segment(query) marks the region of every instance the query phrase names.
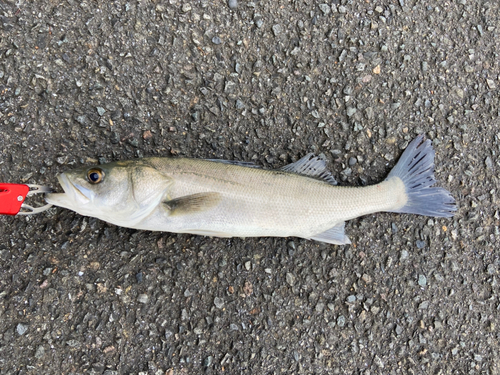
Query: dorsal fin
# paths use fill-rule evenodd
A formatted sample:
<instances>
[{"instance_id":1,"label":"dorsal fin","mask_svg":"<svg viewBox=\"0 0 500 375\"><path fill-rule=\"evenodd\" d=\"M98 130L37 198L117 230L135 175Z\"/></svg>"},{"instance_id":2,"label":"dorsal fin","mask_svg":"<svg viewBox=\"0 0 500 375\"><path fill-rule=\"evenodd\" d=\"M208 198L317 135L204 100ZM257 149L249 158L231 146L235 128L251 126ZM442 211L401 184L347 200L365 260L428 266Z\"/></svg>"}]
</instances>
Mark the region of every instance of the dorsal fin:
<instances>
[{"instance_id":1,"label":"dorsal fin","mask_svg":"<svg viewBox=\"0 0 500 375\"><path fill-rule=\"evenodd\" d=\"M226 164L239 166L251 168L262 168L262 167L252 162L241 161L233 160L213 159L206 159L204 160L215 162Z\"/></svg>"},{"instance_id":2,"label":"dorsal fin","mask_svg":"<svg viewBox=\"0 0 500 375\"><path fill-rule=\"evenodd\" d=\"M320 154L319 156L315 156L313 153L309 153L297 161L293 163L289 164L285 166L280 169L281 171L295 173L307 176L321 179L333 185L337 185L337 182L330 172L327 170L326 163L326 158L324 154Z\"/></svg>"}]
</instances>

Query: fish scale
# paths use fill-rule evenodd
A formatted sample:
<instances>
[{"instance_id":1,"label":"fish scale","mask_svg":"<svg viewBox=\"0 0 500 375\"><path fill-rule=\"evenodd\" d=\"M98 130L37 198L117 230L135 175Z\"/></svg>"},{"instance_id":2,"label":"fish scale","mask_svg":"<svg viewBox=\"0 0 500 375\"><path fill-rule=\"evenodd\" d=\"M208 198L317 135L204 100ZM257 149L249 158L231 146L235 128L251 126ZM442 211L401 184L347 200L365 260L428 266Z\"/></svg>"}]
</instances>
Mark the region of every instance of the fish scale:
<instances>
[{"instance_id":1,"label":"fish scale","mask_svg":"<svg viewBox=\"0 0 500 375\"><path fill-rule=\"evenodd\" d=\"M396 181L386 181L378 185L367 187L337 187L315 179L290 173L252 169L193 159L160 159L147 161L159 170L171 175L174 181L168 197L172 199L200 192L219 192L223 197L223 203L216 209L198 214L199 218L211 222L211 230L222 233L228 224L232 226L231 235L243 237L272 235L308 237L328 229L346 220L370 213L398 208L396 200L397 195L404 199L404 187L402 183L398 185ZM180 231L189 226L193 216L180 217L175 231ZM172 163L182 166L182 173L172 172Z\"/></svg>"}]
</instances>

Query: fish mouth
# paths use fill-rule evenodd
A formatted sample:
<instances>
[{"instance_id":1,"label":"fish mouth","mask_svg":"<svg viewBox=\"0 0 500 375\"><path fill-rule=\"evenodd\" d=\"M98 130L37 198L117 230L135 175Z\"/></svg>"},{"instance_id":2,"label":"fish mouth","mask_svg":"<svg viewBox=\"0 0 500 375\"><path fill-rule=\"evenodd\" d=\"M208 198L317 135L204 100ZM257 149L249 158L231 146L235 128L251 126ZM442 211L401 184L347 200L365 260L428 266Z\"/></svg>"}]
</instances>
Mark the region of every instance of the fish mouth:
<instances>
[{"instance_id":1,"label":"fish mouth","mask_svg":"<svg viewBox=\"0 0 500 375\"><path fill-rule=\"evenodd\" d=\"M82 186L75 183L72 183L65 173L61 173L57 175L57 178L64 192L65 193L54 193L46 194L45 200L49 203L54 205L63 207L67 208L71 208L77 204L86 204L90 202L92 198L92 192Z\"/></svg>"}]
</instances>

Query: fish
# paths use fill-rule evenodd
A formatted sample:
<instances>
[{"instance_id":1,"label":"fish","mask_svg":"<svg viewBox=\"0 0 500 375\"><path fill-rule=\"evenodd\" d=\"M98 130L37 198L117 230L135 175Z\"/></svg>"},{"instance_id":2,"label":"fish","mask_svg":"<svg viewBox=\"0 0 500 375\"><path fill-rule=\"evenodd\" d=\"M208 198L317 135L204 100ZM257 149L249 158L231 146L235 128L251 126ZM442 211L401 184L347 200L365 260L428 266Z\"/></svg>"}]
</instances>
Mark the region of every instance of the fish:
<instances>
[{"instance_id":1,"label":"fish","mask_svg":"<svg viewBox=\"0 0 500 375\"><path fill-rule=\"evenodd\" d=\"M128 228L219 237L298 237L338 245L351 244L345 233L345 222L358 217L379 212L414 214L435 217L452 217L457 209L455 200L447 189L432 186L437 182L434 175L434 151L431 141L419 134L408 146L385 180L377 184L368 186L337 186L334 178L327 168L325 156L310 154L278 170L263 169L252 163L222 160L161 157L152 157L79 168L59 174L57 178L64 192L46 194L47 203L74 211L79 214L100 219L112 224Z\"/></svg>"}]
</instances>

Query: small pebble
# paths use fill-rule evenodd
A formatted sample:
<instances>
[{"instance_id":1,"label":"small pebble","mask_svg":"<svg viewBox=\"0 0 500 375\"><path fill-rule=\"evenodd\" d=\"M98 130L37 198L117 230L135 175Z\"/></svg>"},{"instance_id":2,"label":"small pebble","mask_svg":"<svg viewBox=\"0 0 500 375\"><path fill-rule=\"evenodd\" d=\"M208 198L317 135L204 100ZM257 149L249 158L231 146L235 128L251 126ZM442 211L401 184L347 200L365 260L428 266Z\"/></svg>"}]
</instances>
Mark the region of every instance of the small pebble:
<instances>
[{"instance_id":1,"label":"small pebble","mask_svg":"<svg viewBox=\"0 0 500 375\"><path fill-rule=\"evenodd\" d=\"M211 366L213 361L213 357L212 356L208 356L208 357L204 359L203 364L204 367L209 367Z\"/></svg>"},{"instance_id":2,"label":"small pebble","mask_svg":"<svg viewBox=\"0 0 500 375\"><path fill-rule=\"evenodd\" d=\"M235 103L236 109L244 109L245 107L245 106L242 101L238 99L237 101L236 99L236 105Z\"/></svg>"},{"instance_id":3,"label":"small pebble","mask_svg":"<svg viewBox=\"0 0 500 375\"><path fill-rule=\"evenodd\" d=\"M325 14L323 15L328 15L330 13L331 9L329 5L327 4L319 4L319 6L320 10Z\"/></svg>"},{"instance_id":4,"label":"small pebble","mask_svg":"<svg viewBox=\"0 0 500 375\"><path fill-rule=\"evenodd\" d=\"M486 81L488 86L491 90L496 89L496 85L494 81L490 79L487 79Z\"/></svg>"},{"instance_id":5,"label":"small pebble","mask_svg":"<svg viewBox=\"0 0 500 375\"><path fill-rule=\"evenodd\" d=\"M315 308L316 312L321 313L323 312L325 305L324 303L321 302L317 303L317 304Z\"/></svg>"},{"instance_id":6,"label":"small pebble","mask_svg":"<svg viewBox=\"0 0 500 375\"><path fill-rule=\"evenodd\" d=\"M400 102L396 102L391 104L391 109L394 110L398 109L401 105L401 103Z\"/></svg>"},{"instance_id":7,"label":"small pebble","mask_svg":"<svg viewBox=\"0 0 500 375\"><path fill-rule=\"evenodd\" d=\"M191 11L192 9L191 5L187 2L188 3L184 3L182 7L182 11L185 13Z\"/></svg>"},{"instance_id":8,"label":"small pebble","mask_svg":"<svg viewBox=\"0 0 500 375\"><path fill-rule=\"evenodd\" d=\"M408 258L409 254L407 250L402 250L400 256L400 260L406 260Z\"/></svg>"},{"instance_id":9,"label":"small pebble","mask_svg":"<svg viewBox=\"0 0 500 375\"><path fill-rule=\"evenodd\" d=\"M286 276L286 282L291 286L293 286L295 283L295 276L293 274L289 273L287 273Z\"/></svg>"},{"instance_id":10,"label":"small pebble","mask_svg":"<svg viewBox=\"0 0 500 375\"><path fill-rule=\"evenodd\" d=\"M86 125L88 122L88 120L86 116L85 115L81 115L76 117L76 121L82 125Z\"/></svg>"},{"instance_id":11,"label":"small pebble","mask_svg":"<svg viewBox=\"0 0 500 375\"><path fill-rule=\"evenodd\" d=\"M138 302L145 304L149 302L149 296L146 294L140 294L137 299Z\"/></svg>"},{"instance_id":12,"label":"small pebble","mask_svg":"<svg viewBox=\"0 0 500 375\"><path fill-rule=\"evenodd\" d=\"M355 165L357 163L357 159L354 157L350 157L348 163L350 167L351 165L351 167Z\"/></svg>"},{"instance_id":13,"label":"small pebble","mask_svg":"<svg viewBox=\"0 0 500 375\"><path fill-rule=\"evenodd\" d=\"M259 28L261 28L263 26L263 22L262 18L260 14L256 14L254 15L254 19L255 25Z\"/></svg>"},{"instance_id":14,"label":"small pebble","mask_svg":"<svg viewBox=\"0 0 500 375\"><path fill-rule=\"evenodd\" d=\"M383 362L378 355L375 355L374 360L374 362L378 367L383 368L384 368L384 364Z\"/></svg>"},{"instance_id":15,"label":"small pebble","mask_svg":"<svg viewBox=\"0 0 500 375\"><path fill-rule=\"evenodd\" d=\"M138 272L135 276L138 283L142 282L143 280L143 274L142 272Z\"/></svg>"},{"instance_id":16,"label":"small pebble","mask_svg":"<svg viewBox=\"0 0 500 375\"><path fill-rule=\"evenodd\" d=\"M492 159L488 156L485 160L485 164L488 169L492 169L493 167Z\"/></svg>"},{"instance_id":17,"label":"small pebble","mask_svg":"<svg viewBox=\"0 0 500 375\"><path fill-rule=\"evenodd\" d=\"M217 45L220 45L222 43L221 39L217 36L216 36L212 38L212 42Z\"/></svg>"},{"instance_id":18,"label":"small pebble","mask_svg":"<svg viewBox=\"0 0 500 375\"><path fill-rule=\"evenodd\" d=\"M23 324L19 323L16 328L18 334L20 335L24 335L28 329L28 326Z\"/></svg>"},{"instance_id":19,"label":"small pebble","mask_svg":"<svg viewBox=\"0 0 500 375\"><path fill-rule=\"evenodd\" d=\"M425 276L423 275L419 275L418 280L418 284L423 287L426 286L427 282L427 280Z\"/></svg>"},{"instance_id":20,"label":"small pebble","mask_svg":"<svg viewBox=\"0 0 500 375\"><path fill-rule=\"evenodd\" d=\"M96 108L99 115L99 116L103 116L106 111L105 109L101 107L98 107Z\"/></svg>"},{"instance_id":21,"label":"small pebble","mask_svg":"<svg viewBox=\"0 0 500 375\"><path fill-rule=\"evenodd\" d=\"M374 111L372 107L368 107L365 109L365 113L368 120L372 120L374 117Z\"/></svg>"},{"instance_id":22,"label":"small pebble","mask_svg":"<svg viewBox=\"0 0 500 375\"><path fill-rule=\"evenodd\" d=\"M488 274L493 275L497 273L497 268L495 264L492 263L487 266L487 270Z\"/></svg>"},{"instance_id":23,"label":"small pebble","mask_svg":"<svg viewBox=\"0 0 500 375\"><path fill-rule=\"evenodd\" d=\"M35 353L35 358L39 359L43 357L45 355L45 351L44 347L40 345L37 349Z\"/></svg>"},{"instance_id":24,"label":"small pebble","mask_svg":"<svg viewBox=\"0 0 500 375\"><path fill-rule=\"evenodd\" d=\"M351 168L347 168L342 171L341 172L344 176L348 177L352 175L352 170Z\"/></svg>"},{"instance_id":25,"label":"small pebble","mask_svg":"<svg viewBox=\"0 0 500 375\"><path fill-rule=\"evenodd\" d=\"M165 338L168 339L174 335L174 333L172 331L168 330L166 330L165 333Z\"/></svg>"},{"instance_id":26,"label":"small pebble","mask_svg":"<svg viewBox=\"0 0 500 375\"><path fill-rule=\"evenodd\" d=\"M228 0L228 4L229 8L234 9L236 9L238 6L238 1L236 0Z\"/></svg>"},{"instance_id":27,"label":"small pebble","mask_svg":"<svg viewBox=\"0 0 500 375\"><path fill-rule=\"evenodd\" d=\"M417 248L419 249L423 249L425 246L425 242L420 240L417 240L416 243Z\"/></svg>"},{"instance_id":28,"label":"small pebble","mask_svg":"<svg viewBox=\"0 0 500 375\"><path fill-rule=\"evenodd\" d=\"M214 300L214 304L218 309L222 309L222 308L224 305L224 301L223 299L219 297L215 297Z\"/></svg>"},{"instance_id":29,"label":"small pebble","mask_svg":"<svg viewBox=\"0 0 500 375\"><path fill-rule=\"evenodd\" d=\"M280 24L276 24L272 26L272 29L275 36L277 36L281 33L282 29L282 28Z\"/></svg>"},{"instance_id":30,"label":"small pebble","mask_svg":"<svg viewBox=\"0 0 500 375\"><path fill-rule=\"evenodd\" d=\"M340 327L344 327L346 322L346 318L342 315L340 315L337 319L337 325Z\"/></svg>"},{"instance_id":31,"label":"small pebble","mask_svg":"<svg viewBox=\"0 0 500 375\"><path fill-rule=\"evenodd\" d=\"M357 111L357 109L353 107L348 107L346 112L348 117L350 117L354 115Z\"/></svg>"},{"instance_id":32,"label":"small pebble","mask_svg":"<svg viewBox=\"0 0 500 375\"><path fill-rule=\"evenodd\" d=\"M483 37L483 29L481 25L477 25L476 27L481 37L482 35Z\"/></svg>"}]
</instances>

